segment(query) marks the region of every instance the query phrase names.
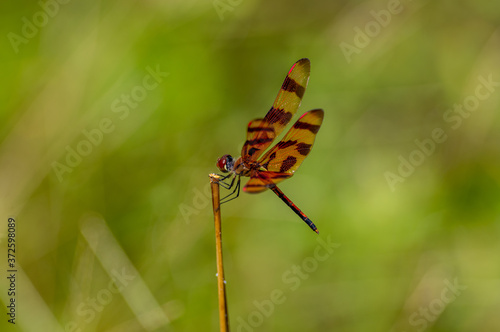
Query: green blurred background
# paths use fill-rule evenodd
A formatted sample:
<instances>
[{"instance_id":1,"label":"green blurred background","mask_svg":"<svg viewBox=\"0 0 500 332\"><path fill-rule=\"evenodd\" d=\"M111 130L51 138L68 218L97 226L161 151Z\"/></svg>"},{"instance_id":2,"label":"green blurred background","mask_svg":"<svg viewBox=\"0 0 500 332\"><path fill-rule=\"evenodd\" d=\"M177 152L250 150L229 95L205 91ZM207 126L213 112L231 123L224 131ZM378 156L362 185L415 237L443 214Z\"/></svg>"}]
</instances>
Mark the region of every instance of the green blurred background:
<instances>
[{"instance_id":1,"label":"green blurred background","mask_svg":"<svg viewBox=\"0 0 500 332\"><path fill-rule=\"evenodd\" d=\"M248 121L266 115L290 66L303 56L311 59L311 77L299 114L313 108L324 108L326 117L311 154L294 177L280 187L319 226L319 237L271 192L245 195L223 206L223 241L231 331L489 331L500 331L500 118L500 4L496 1L264 1L242 0L192 1L49 1L35 2L3 2L0 6L2 45L0 64L2 71L0 127L0 233L3 253L1 279L2 331L215 331L219 329L213 218L208 191L208 173L216 171L215 160L225 153L239 155ZM15 326L7 322L7 218L16 218L17 313ZM438 143L430 141L437 129Z\"/></svg>"}]
</instances>

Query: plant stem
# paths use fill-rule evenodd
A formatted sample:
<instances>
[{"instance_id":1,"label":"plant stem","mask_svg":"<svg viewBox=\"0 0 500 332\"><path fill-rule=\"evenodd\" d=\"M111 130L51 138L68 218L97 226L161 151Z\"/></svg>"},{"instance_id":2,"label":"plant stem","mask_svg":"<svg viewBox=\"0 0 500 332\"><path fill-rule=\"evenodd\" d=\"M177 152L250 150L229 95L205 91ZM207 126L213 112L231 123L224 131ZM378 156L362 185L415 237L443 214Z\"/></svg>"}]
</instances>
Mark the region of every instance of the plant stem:
<instances>
[{"instance_id":1,"label":"plant stem","mask_svg":"<svg viewBox=\"0 0 500 332\"><path fill-rule=\"evenodd\" d=\"M226 295L225 283L222 253L222 237L221 222L220 205L219 182L219 176L213 173L209 175L211 186L213 207L215 227L216 253L218 288L219 310L220 332L229 332L229 320L227 308Z\"/></svg>"}]
</instances>

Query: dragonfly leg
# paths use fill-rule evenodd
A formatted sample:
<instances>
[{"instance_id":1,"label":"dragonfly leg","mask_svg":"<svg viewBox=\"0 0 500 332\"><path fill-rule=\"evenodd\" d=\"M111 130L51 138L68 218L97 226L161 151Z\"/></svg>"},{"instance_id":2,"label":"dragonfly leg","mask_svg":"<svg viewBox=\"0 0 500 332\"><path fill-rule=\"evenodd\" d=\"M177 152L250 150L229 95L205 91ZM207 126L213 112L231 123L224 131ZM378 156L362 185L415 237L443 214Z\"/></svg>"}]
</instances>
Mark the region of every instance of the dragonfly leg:
<instances>
[{"instance_id":1,"label":"dragonfly leg","mask_svg":"<svg viewBox=\"0 0 500 332\"><path fill-rule=\"evenodd\" d=\"M233 185L236 178L237 177L238 179L235 187L233 191L222 199L221 202L221 204L226 203L238 197L239 197L240 189L240 176L235 176L231 182L231 183L228 189L229 189L234 186ZM230 197L233 196L235 197Z\"/></svg>"},{"instance_id":2,"label":"dragonfly leg","mask_svg":"<svg viewBox=\"0 0 500 332\"><path fill-rule=\"evenodd\" d=\"M219 183L222 187L226 189L230 189L232 188L234 184L235 178L233 177L230 183L225 182L224 180L225 180L233 175L232 173L227 174L229 175L224 176L219 179Z\"/></svg>"}]
</instances>

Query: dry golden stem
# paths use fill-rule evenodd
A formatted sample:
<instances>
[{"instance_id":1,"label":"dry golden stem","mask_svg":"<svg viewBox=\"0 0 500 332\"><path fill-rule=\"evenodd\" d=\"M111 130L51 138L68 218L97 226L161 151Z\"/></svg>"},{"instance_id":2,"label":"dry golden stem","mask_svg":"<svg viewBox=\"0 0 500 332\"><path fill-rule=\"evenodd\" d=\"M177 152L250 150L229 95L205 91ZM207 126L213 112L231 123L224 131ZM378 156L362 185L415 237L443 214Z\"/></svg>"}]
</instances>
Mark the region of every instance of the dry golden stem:
<instances>
[{"instance_id":1,"label":"dry golden stem","mask_svg":"<svg viewBox=\"0 0 500 332\"><path fill-rule=\"evenodd\" d=\"M222 332L229 332L229 319L227 310L226 293L222 253L222 239L220 205L219 176L213 173L209 175L210 179L212 195L215 228L216 250L217 271L218 287L219 310L220 330Z\"/></svg>"}]
</instances>

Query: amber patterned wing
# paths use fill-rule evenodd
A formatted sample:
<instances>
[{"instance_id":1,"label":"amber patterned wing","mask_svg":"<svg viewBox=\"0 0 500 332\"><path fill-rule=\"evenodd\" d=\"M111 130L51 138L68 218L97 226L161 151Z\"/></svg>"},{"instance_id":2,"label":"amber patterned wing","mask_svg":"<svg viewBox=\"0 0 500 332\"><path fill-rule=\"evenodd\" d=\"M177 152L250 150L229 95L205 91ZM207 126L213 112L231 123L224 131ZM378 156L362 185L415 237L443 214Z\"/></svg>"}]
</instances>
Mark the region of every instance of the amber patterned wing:
<instances>
[{"instance_id":1,"label":"amber patterned wing","mask_svg":"<svg viewBox=\"0 0 500 332\"><path fill-rule=\"evenodd\" d=\"M274 129L266 120L262 119L252 120L248 125L247 130L247 139L242 149L242 156L245 161L255 161L262 153L271 143L275 138L275 134Z\"/></svg>"},{"instance_id":2,"label":"amber patterned wing","mask_svg":"<svg viewBox=\"0 0 500 332\"><path fill-rule=\"evenodd\" d=\"M276 137L278 136L294 115L299 107L309 80L310 72L310 61L306 57L297 61L292 67L288 73L277 96L271 108L266 115L265 118L274 128Z\"/></svg>"},{"instance_id":3,"label":"amber patterned wing","mask_svg":"<svg viewBox=\"0 0 500 332\"><path fill-rule=\"evenodd\" d=\"M323 120L324 112L321 108L307 112L300 117L279 143L272 148L258 161L261 166L268 171L275 172L293 174L298 168L310 152Z\"/></svg>"},{"instance_id":4,"label":"amber patterned wing","mask_svg":"<svg viewBox=\"0 0 500 332\"><path fill-rule=\"evenodd\" d=\"M258 162L262 169L253 177L248 182L244 189L247 192L259 192L279 182L292 176L310 152L323 120L324 114L323 109L316 109L305 113L292 127L280 142L268 151Z\"/></svg>"},{"instance_id":5,"label":"amber patterned wing","mask_svg":"<svg viewBox=\"0 0 500 332\"><path fill-rule=\"evenodd\" d=\"M243 189L246 193L257 193L261 192L270 187L292 176L293 174L274 172L263 171L261 172L257 172L255 176L251 177Z\"/></svg>"},{"instance_id":6,"label":"amber patterned wing","mask_svg":"<svg viewBox=\"0 0 500 332\"><path fill-rule=\"evenodd\" d=\"M297 61L292 67L288 73L281 87L277 97L264 119L255 120L249 123L247 133L247 139L242 150L242 156L245 161L253 161L257 160L264 150L268 148L272 142L282 131L296 112L299 107L307 85L310 73L310 61L306 57Z\"/></svg>"}]
</instances>

